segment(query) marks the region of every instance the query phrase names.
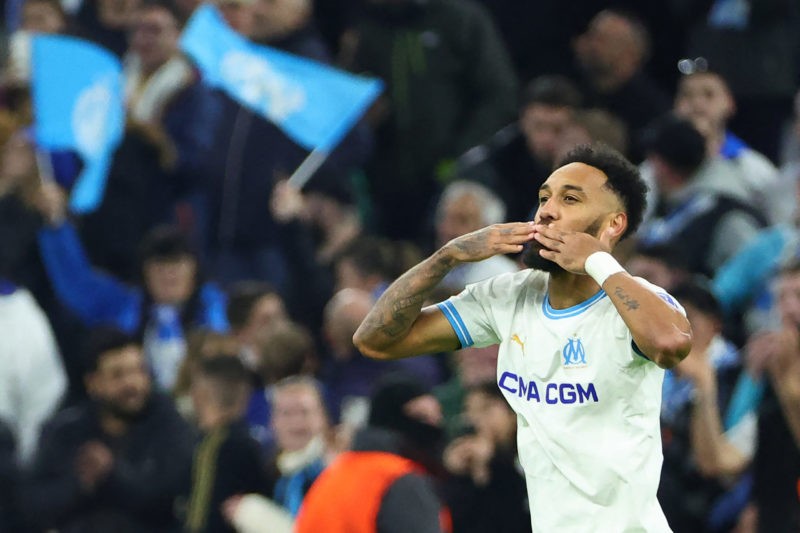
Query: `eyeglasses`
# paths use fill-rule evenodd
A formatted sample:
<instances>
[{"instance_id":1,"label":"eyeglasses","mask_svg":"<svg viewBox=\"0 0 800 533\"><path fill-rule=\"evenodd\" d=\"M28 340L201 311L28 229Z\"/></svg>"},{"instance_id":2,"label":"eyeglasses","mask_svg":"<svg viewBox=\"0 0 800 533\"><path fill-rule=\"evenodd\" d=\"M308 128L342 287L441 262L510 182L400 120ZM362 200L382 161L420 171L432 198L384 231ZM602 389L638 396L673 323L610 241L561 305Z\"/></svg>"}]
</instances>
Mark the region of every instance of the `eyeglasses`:
<instances>
[{"instance_id":1,"label":"eyeglasses","mask_svg":"<svg viewBox=\"0 0 800 533\"><path fill-rule=\"evenodd\" d=\"M677 67L680 73L684 75L689 75L697 73L703 73L708 72L709 68L707 59L703 57L698 57L693 59L687 58L680 59L677 64Z\"/></svg>"}]
</instances>

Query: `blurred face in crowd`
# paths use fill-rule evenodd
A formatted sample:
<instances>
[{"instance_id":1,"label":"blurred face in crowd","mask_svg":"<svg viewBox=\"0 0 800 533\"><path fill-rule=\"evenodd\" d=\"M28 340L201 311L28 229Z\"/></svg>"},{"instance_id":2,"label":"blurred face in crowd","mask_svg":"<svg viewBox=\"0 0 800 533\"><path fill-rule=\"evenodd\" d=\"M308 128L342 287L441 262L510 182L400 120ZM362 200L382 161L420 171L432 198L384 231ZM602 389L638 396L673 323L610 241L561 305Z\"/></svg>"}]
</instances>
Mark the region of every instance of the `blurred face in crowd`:
<instances>
[{"instance_id":1,"label":"blurred face in crowd","mask_svg":"<svg viewBox=\"0 0 800 533\"><path fill-rule=\"evenodd\" d=\"M158 7L149 7L139 11L131 30L130 45L131 51L137 55L141 61L143 69L147 72L151 72L157 69L169 60L177 52L180 29L177 21L168 10Z\"/></svg>"},{"instance_id":2,"label":"blurred face in crowd","mask_svg":"<svg viewBox=\"0 0 800 533\"><path fill-rule=\"evenodd\" d=\"M460 380L465 386L475 385L482 382L493 380L495 376L497 367L498 348L497 344L492 346L478 348L472 347L460 350L453 354L456 359Z\"/></svg>"},{"instance_id":3,"label":"blurred face in crowd","mask_svg":"<svg viewBox=\"0 0 800 533\"><path fill-rule=\"evenodd\" d=\"M253 0L217 0L215 3L221 12L223 17L228 25L235 31L241 35L249 37L253 34L254 26Z\"/></svg>"},{"instance_id":4,"label":"blurred face in crowd","mask_svg":"<svg viewBox=\"0 0 800 533\"><path fill-rule=\"evenodd\" d=\"M145 406L150 395L151 383L144 356L140 347L136 345L130 345L115 350L111 350L101 355L98 362L97 369L86 377L86 384L89 395L111 413L120 418L131 418L139 414Z\"/></svg>"},{"instance_id":5,"label":"blurred face in crowd","mask_svg":"<svg viewBox=\"0 0 800 533\"><path fill-rule=\"evenodd\" d=\"M27 0L22 6L21 29L28 31L51 34L62 33L66 28L66 21L62 12L54 2L41 0Z\"/></svg>"},{"instance_id":6,"label":"blurred face in crowd","mask_svg":"<svg viewBox=\"0 0 800 533\"><path fill-rule=\"evenodd\" d=\"M631 275L645 279L662 288L669 290L676 285L681 275L675 272L664 262L654 257L650 257L645 255L636 254L626 263L626 268Z\"/></svg>"},{"instance_id":7,"label":"blurred face in crowd","mask_svg":"<svg viewBox=\"0 0 800 533\"><path fill-rule=\"evenodd\" d=\"M97 0L98 14L101 22L105 27L113 29L127 29L133 23L137 10L142 2L139 0Z\"/></svg>"},{"instance_id":8,"label":"blurred face in crowd","mask_svg":"<svg viewBox=\"0 0 800 533\"><path fill-rule=\"evenodd\" d=\"M284 37L299 28L307 18L310 13L309 0L255 0L253 6L253 34L256 38L267 41Z\"/></svg>"},{"instance_id":9,"label":"blurred face in crowd","mask_svg":"<svg viewBox=\"0 0 800 533\"><path fill-rule=\"evenodd\" d=\"M271 424L275 433L277 444L282 451L296 451L305 448L313 438L324 434L327 428L327 421L321 397L313 386L305 384L292 384L276 389L273 399Z\"/></svg>"},{"instance_id":10,"label":"blurred face in crowd","mask_svg":"<svg viewBox=\"0 0 800 533\"><path fill-rule=\"evenodd\" d=\"M604 11L595 16L586 32L578 37L575 43L575 52L580 66L592 77L602 78L613 77L620 71L634 71L643 58L642 43L637 38L631 23L623 17L613 13Z\"/></svg>"},{"instance_id":11,"label":"blurred face in crowd","mask_svg":"<svg viewBox=\"0 0 800 533\"><path fill-rule=\"evenodd\" d=\"M732 96L724 80L716 74L710 73L698 73L682 77L679 84L674 105L675 112L679 115L692 121L697 129L705 135L724 129L727 122L735 111L735 104Z\"/></svg>"},{"instance_id":12,"label":"blurred face in crowd","mask_svg":"<svg viewBox=\"0 0 800 533\"><path fill-rule=\"evenodd\" d=\"M788 323L796 328L800 329L800 272L789 272L780 276L777 283L777 289L778 307L781 318L784 323Z\"/></svg>"},{"instance_id":13,"label":"blurred face in crowd","mask_svg":"<svg viewBox=\"0 0 800 533\"><path fill-rule=\"evenodd\" d=\"M277 323L288 321L289 317L283 299L277 294L266 294L256 301L251 310L247 321L238 336L246 343L254 343L257 338L259 333L267 330Z\"/></svg>"},{"instance_id":14,"label":"blurred face in crowd","mask_svg":"<svg viewBox=\"0 0 800 533\"><path fill-rule=\"evenodd\" d=\"M533 104L524 109L520 118L520 126L526 140L526 144L529 150L538 161L549 167L554 164L561 141L562 136L572 121L572 111L566 107L560 107L541 104Z\"/></svg>"},{"instance_id":15,"label":"blurred face in crowd","mask_svg":"<svg viewBox=\"0 0 800 533\"><path fill-rule=\"evenodd\" d=\"M450 199L440 207L436 228L437 239L440 247L455 238L479 229L484 226L480 202L473 194L468 193Z\"/></svg>"},{"instance_id":16,"label":"blurred face in crowd","mask_svg":"<svg viewBox=\"0 0 800 533\"><path fill-rule=\"evenodd\" d=\"M436 397L431 394L424 394L409 401L403 407L404 414L413 419L435 427L441 426L443 418L441 406Z\"/></svg>"},{"instance_id":17,"label":"blurred face in crowd","mask_svg":"<svg viewBox=\"0 0 800 533\"><path fill-rule=\"evenodd\" d=\"M147 260L144 265L144 279L149 293L156 303L176 305L186 302L194 291L197 268L196 260L190 255L182 255L174 258L160 258Z\"/></svg>"},{"instance_id":18,"label":"blurred face in crowd","mask_svg":"<svg viewBox=\"0 0 800 533\"><path fill-rule=\"evenodd\" d=\"M692 304L687 302L684 306L686 313L692 329L693 343L697 348L708 346L715 336L721 332L721 325L720 320L708 313L698 309Z\"/></svg>"},{"instance_id":19,"label":"blurred face in crowd","mask_svg":"<svg viewBox=\"0 0 800 533\"><path fill-rule=\"evenodd\" d=\"M475 429L477 434L489 439L496 444L508 444L512 442L515 436L516 424L516 416L503 399L491 396L481 391L471 391L465 399L465 414L468 421Z\"/></svg>"}]
</instances>

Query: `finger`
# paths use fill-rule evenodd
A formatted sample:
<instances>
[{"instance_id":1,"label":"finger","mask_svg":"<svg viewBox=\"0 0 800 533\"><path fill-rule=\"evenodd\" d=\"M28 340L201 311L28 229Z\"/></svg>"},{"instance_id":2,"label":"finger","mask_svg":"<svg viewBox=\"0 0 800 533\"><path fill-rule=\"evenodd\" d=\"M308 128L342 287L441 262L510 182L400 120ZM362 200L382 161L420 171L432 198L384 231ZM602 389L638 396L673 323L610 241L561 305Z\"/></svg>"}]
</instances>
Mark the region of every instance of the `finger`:
<instances>
[{"instance_id":1,"label":"finger","mask_svg":"<svg viewBox=\"0 0 800 533\"><path fill-rule=\"evenodd\" d=\"M558 249L563 243L563 241L557 240L542 234L543 233L536 233L534 237L537 242L550 249Z\"/></svg>"},{"instance_id":2,"label":"finger","mask_svg":"<svg viewBox=\"0 0 800 533\"><path fill-rule=\"evenodd\" d=\"M499 244L492 249L497 254L515 254L521 252L525 247L521 244Z\"/></svg>"}]
</instances>

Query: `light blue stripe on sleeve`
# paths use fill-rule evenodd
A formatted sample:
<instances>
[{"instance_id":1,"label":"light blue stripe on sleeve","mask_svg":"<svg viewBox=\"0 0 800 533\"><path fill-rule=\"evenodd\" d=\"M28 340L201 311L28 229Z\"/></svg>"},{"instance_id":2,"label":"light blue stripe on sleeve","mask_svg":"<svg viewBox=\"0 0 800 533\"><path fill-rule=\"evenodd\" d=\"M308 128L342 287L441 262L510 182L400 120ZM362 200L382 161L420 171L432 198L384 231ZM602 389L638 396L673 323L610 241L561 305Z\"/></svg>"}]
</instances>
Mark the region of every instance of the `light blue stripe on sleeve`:
<instances>
[{"instance_id":1,"label":"light blue stripe on sleeve","mask_svg":"<svg viewBox=\"0 0 800 533\"><path fill-rule=\"evenodd\" d=\"M474 343L469 332L460 315L452 302L448 300L449 301L444 302L446 307L450 310L455 318L459 325L462 329L467 340L467 345L471 347Z\"/></svg>"},{"instance_id":2,"label":"light blue stripe on sleeve","mask_svg":"<svg viewBox=\"0 0 800 533\"><path fill-rule=\"evenodd\" d=\"M460 323L459 324L460 317L456 318L453 308L452 310L446 305L450 302L442 302L436 305L442 312L452 327L458 338L462 348L465 348L471 346L471 338L468 337L468 332L465 336L466 331Z\"/></svg>"}]
</instances>

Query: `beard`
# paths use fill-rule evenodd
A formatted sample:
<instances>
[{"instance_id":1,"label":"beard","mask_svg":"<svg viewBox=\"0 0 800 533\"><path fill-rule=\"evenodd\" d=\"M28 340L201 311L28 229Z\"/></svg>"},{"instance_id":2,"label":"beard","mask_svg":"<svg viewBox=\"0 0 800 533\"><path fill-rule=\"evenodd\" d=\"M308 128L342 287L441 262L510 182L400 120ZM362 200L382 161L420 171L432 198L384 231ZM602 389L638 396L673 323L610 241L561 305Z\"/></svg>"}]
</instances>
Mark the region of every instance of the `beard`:
<instances>
[{"instance_id":1,"label":"beard","mask_svg":"<svg viewBox=\"0 0 800 533\"><path fill-rule=\"evenodd\" d=\"M540 250L546 249L542 244L537 241L532 241L526 245L521 258L523 263L529 268L545 272L551 274L557 274L564 273L567 271L557 263L545 258L540 255ZM597 237L602 223L602 217L598 217L583 230L581 232Z\"/></svg>"}]
</instances>

